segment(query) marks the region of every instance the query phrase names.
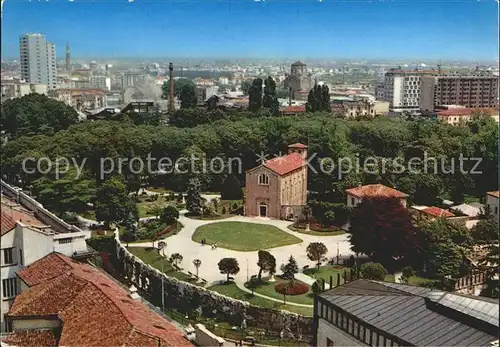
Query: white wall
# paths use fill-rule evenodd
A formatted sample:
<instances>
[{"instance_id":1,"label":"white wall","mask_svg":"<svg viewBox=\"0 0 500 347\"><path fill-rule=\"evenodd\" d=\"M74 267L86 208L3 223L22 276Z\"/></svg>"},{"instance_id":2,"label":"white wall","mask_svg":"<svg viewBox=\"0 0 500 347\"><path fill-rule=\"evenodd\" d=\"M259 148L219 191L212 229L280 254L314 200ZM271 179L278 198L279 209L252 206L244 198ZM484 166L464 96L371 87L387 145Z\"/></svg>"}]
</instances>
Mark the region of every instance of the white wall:
<instances>
[{"instance_id":1,"label":"white wall","mask_svg":"<svg viewBox=\"0 0 500 347\"><path fill-rule=\"evenodd\" d=\"M347 346L345 347L354 346L367 346L365 344L336 327L332 324L321 318L319 318L317 334L317 347L327 346L327 338L333 342L333 346Z\"/></svg>"},{"instance_id":2,"label":"white wall","mask_svg":"<svg viewBox=\"0 0 500 347\"><path fill-rule=\"evenodd\" d=\"M497 217L499 216L499 198L489 195L487 195L486 198L486 204L490 207L491 211L491 213Z\"/></svg>"}]
</instances>

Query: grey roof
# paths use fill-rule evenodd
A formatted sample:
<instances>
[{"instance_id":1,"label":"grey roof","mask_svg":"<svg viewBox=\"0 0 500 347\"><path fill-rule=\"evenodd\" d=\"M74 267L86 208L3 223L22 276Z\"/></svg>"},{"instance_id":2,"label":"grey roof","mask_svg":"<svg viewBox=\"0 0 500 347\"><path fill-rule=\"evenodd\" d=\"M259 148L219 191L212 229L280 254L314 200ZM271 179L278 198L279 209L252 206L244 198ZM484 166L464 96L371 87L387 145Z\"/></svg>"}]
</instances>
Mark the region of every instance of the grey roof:
<instances>
[{"instance_id":1,"label":"grey roof","mask_svg":"<svg viewBox=\"0 0 500 347\"><path fill-rule=\"evenodd\" d=\"M475 217L480 214L481 210L481 207L474 206L471 204L464 204L466 203L454 206L451 207L452 210L456 210L466 215L471 217Z\"/></svg>"},{"instance_id":2,"label":"grey roof","mask_svg":"<svg viewBox=\"0 0 500 347\"><path fill-rule=\"evenodd\" d=\"M306 66L308 65L300 61L298 61L294 63L293 62L292 66Z\"/></svg>"},{"instance_id":3,"label":"grey roof","mask_svg":"<svg viewBox=\"0 0 500 347\"><path fill-rule=\"evenodd\" d=\"M487 300L414 286L392 283L364 280L357 280L324 292L320 296L349 313L377 328L401 339L412 345L419 346L486 346L499 338L463 322L444 314L439 310L433 309L431 302L460 312L492 325L498 326L498 302Z\"/></svg>"}]
</instances>

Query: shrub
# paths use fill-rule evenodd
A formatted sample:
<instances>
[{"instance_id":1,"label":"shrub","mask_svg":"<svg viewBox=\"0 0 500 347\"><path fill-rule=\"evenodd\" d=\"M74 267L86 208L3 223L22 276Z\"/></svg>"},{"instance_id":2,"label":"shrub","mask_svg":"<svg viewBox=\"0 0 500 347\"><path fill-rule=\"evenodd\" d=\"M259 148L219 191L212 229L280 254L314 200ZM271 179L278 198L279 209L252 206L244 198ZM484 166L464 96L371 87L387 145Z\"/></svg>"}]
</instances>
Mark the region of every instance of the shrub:
<instances>
[{"instance_id":1,"label":"shrub","mask_svg":"<svg viewBox=\"0 0 500 347\"><path fill-rule=\"evenodd\" d=\"M299 295L307 293L309 289L308 285L302 282L295 281L291 281L289 282L285 282L277 283L275 286L275 291L278 293L285 295Z\"/></svg>"},{"instance_id":2,"label":"shrub","mask_svg":"<svg viewBox=\"0 0 500 347\"><path fill-rule=\"evenodd\" d=\"M222 214L226 214L227 213L226 208L224 205L222 208L222 212L221 210Z\"/></svg>"},{"instance_id":3,"label":"shrub","mask_svg":"<svg viewBox=\"0 0 500 347\"><path fill-rule=\"evenodd\" d=\"M314 282L311 288L314 294L317 295L321 293L322 291L322 285L319 280L318 280Z\"/></svg>"},{"instance_id":4,"label":"shrub","mask_svg":"<svg viewBox=\"0 0 500 347\"><path fill-rule=\"evenodd\" d=\"M237 210L238 209L238 205L235 201L235 203L233 203L232 208L233 210Z\"/></svg>"},{"instance_id":5,"label":"shrub","mask_svg":"<svg viewBox=\"0 0 500 347\"><path fill-rule=\"evenodd\" d=\"M360 271L363 277L367 279L383 281L387 273L386 269L379 263L369 262L364 264L360 267Z\"/></svg>"}]
</instances>

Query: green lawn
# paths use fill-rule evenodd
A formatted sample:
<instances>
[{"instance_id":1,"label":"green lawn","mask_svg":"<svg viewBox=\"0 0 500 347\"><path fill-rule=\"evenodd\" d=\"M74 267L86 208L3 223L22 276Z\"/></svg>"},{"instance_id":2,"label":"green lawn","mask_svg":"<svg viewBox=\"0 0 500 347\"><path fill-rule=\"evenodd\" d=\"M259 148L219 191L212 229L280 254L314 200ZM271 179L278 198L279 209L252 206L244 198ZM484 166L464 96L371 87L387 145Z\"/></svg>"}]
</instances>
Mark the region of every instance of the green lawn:
<instances>
[{"instance_id":1,"label":"green lawn","mask_svg":"<svg viewBox=\"0 0 500 347\"><path fill-rule=\"evenodd\" d=\"M205 225L198 228L195 232L192 238L195 242L200 242L204 237L209 245L216 243L218 247L240 251L254 251L298 243L302 242L302 240L281 230L276 227L262 224L239 222L219 222Z\"/></svg>"},{"instance_id":2,"label":"green lawn","mask_svg":"<svg viewBox=\"0 0 500 347\"><path fill-rule=\"evenodd\" d=\"M283 295L276 292L275 289L275 284L282 282L288 282L275 276L276 282L268 282L268 278L263 278L258 287L253 290L256 292L276 299L283 300ZM309 291L307 293L299 295L292 295L286 296L286 302L292 302L296 303L303 304L313 305L314 299L314 295L309 287Z\"/></svg>"},{"instance_id":3,"label":"green lawn","mask_svg":"<svg viewBox=\"0 0 500 347\"><path fill-rule=\"evenodd\" d=\"M133 254L138 257L146 263L157 269L161 271L162 269L162 262L163 264L163 272L169 276L174 277L180 280L193 283L190 276L179 271L175 271L170 263L166 259L159 255L155 248L145 247L129 247L128 250Z\"/></svg>"},{"instance_id":4,"label":"green lawn","mask_svg":"<svg viewBox=\"0 0 500 347\"><path fill-rule=\"evenodd\" d=\"M345 233L344 230L324 231L319 231L311 230L307 231L304 229L296 227L292 224L288 226L288 229L292 230L292 231L304 234L318 236L332 236L341 235Z\"/></svg>"},{"instance_id":5,"label":"green lawn","mask_svg":"<svg viewBox=\"0 0 500 347\"><path fill-rule=\"evenodd\" d=\"M339 269L335 268L331 265L323 265L325 266L320 266L319 270L315 267L304 270L304 274L317 279L324 279L327 284L331 283L330 282L330 276L333 276L333 285L336 286L337 282L338 272L341 276L341 283L343 283L343 278L342 276L345 270L350 271L350 268L346 267L343 267Z\"/></svg>"},{"instance_id":6,"label":"green lawn","mask_svg":"<svg viewBox=\"0 0 500 347\"><path fill-rule=\"evenodd\" d=\"M313 312L313 308L303 307L291 305L283 305L282 303L269 300L245 292L240 289L232 282L228 284L219 284L206 288L230 297L241 300L246 301L254 305L266 308L270 308L280 310L285 310L297 313L306 316L312 316Z\"/></svg>"}]
</instances>

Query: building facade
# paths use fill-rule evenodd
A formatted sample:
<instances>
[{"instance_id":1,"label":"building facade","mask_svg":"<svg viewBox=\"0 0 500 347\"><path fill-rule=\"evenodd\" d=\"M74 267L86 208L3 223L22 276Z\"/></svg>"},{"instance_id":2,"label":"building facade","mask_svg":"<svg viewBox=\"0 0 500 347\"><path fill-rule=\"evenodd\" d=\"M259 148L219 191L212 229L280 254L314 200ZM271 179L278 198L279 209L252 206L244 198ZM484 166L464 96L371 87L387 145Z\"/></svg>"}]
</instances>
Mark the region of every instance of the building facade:
<instances>
[{"instance_id":1,"label":"building facade","mask_svg":"<svg viewBox=\"0 0 500 347\"><path fill-rule=\"evenodd\" d=\"M494 346L498 339L499 318L498 302L493 299L461 295L420 287L387 282L382 282L359 279L314 296L314 322L315 336L312 346L468 346Z\"/></svg>"},{"instance_id":2,"label":"building facade","mask_svg":"<svg viewBox=\"0 0 500 347\"><path fill-rule=\"evenodd\" d=\"M20 52L21 78L28 83L37 84L46 84L49 90L52 89L56 89L57 79L56 57L55 46L53 43L46 41L45 36L37 33L29 33L20 37Z\"/></svg>"},{"instance_id":3,"label":"building facade","mask_svg":"<svg viewBox=\"0 0 500 347\"><path fill-rule=\"evenodd\" d=\"M421 80L421 89L420 108L425 111L434 111L437 106L444 105L459 105L471 108L498 108L498 95L499 77L490 75L484 76L470 76L424 76Z\"/></svg>"},{"instance_id":4,"label":"building facade","mask_svg":"<svg viewBox=\"0 0 500 347\"><path fill-rule=\"evenodd\" d=\"M308 71L307 66L308 65L302 62L298 61L291 65L291 73L287 75L284 81L284 86L287 90L291 89L294 100L296 98L295 94L298 90L307 93L314 86L311 74Z\"/></svg>"},{"instance_id":5,"label":"building facade","mask_svg":"<svg viewBox=\"0 0 500 347\"><path fill-rule=\"evenodd\" d=\"M2 99L7 99L21 97L33 93L42 94L46 95L48 91L46 84L38 84L21 82L20 80L1 80L1 93Z\"/></svg>"},{"instance_id":6,"label":"building facade","mask_svg":"<svg viewBox=\"0 0 500 347\"><path fill-rule=\"evenodd\" d=\"M360 186L352 188L346 190L347 199L346 203L348 207L355 207L362 202L364 198L373 198L380 197L391 198L395 198L399 199L402 205L406 208L408 195L395 189L386 186L381 184L372 184L368 185Z\"/></svg>"},{"instance_id":7,"label":"building facade","mask_svg":"<svg viewBox=\"0 0 500 347\"><path fill-rule=\"evenodd\" d=\"M66 103L76 109L77 111L82 112L86 110L92 110L104 107L107 107L107 98L105 93L100 89L57 89L53 94L57 100L62 101Z\"/></svg>"},{"instance_id":8,"label":"building facade","mask_svg":"<svg viewBox=\"0 0 500 347\"><path fill-rule=\"evenodd\" d=\"M101 75L91 75L89 79L89 87L93 89L101 89L106 91L110 91L111 89L111 79L108 77Z\"/></svg>"},{"instance_id":9,"label":"building facade","mask_svg":"<svg viewBox=\"0 0 500 347\"><path fill-rule=\"evenodd\" d=\"M497 109L489 108L473 108L457 107L455 108L449 108L446 110L439 111L435 114L439 120L445 123L452 125L457 125L466 123L470 121L474 116L478 115L487 116L493 118L498 124L499 120L499 113Z\"/></svg>"},{"instance_id":10,"label":"building facade","mask_svg":"<svg viewBox=\"0 0 500 347\"><path fill-rule=\"evenodd\" d=\"M438 72L433 70L391 70L386 72L384 82L384 99L389 102L390 111L396 113L417 111L420 109L421 79L424 76L432 76L437 75Z\"/></svg>"},{"instance_id":11,"label":"building facade","mask_svg":"<svg viewBox=\"0 0 500 347\"><path fill-rule=\"evenodd\" d=\"M299 143L288 146L288 154L266 161L258 167L246 171L245 215L250 216L268 217L278 219L296 219L301 217L303 208L307 203L307 146Z\"/></svg>"}]
</instances>

